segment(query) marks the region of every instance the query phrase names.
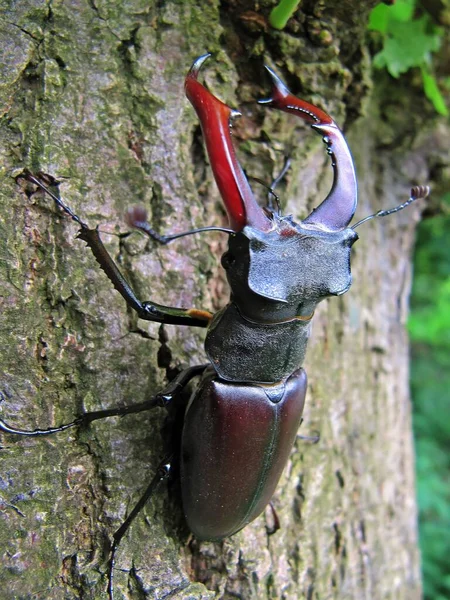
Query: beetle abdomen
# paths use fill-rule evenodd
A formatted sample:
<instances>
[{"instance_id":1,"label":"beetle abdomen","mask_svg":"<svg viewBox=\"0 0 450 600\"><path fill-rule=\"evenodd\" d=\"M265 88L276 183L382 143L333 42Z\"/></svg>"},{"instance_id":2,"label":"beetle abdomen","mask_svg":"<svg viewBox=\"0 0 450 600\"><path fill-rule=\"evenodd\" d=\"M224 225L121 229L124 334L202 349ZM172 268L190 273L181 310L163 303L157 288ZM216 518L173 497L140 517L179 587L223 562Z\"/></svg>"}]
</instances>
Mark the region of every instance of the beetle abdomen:
<instances>
[{"instance_id":1,"label":"beetle abdomen","mask_svg":"<svg viewBox=\"0 0 450 600\"><path fill-rule=\"evenodd\" d=\"M188 527L199 539L218 540L234 534L259 515L270 500L290 453L301 420L306 390L306 375L303 369L299 369L281 386L250 386L233 384L214 379L210 374L205 377L186 412L182 442L181 470L183 505Z\"/></svg>"}]
</instances>

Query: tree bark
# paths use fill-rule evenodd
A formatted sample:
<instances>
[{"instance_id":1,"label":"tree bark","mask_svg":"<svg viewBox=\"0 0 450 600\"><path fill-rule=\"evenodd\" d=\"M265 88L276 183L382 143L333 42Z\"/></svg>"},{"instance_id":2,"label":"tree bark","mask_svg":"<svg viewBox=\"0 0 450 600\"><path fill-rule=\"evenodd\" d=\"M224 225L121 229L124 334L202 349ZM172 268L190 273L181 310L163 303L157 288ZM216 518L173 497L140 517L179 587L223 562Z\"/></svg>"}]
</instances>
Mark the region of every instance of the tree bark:
<instances>
[{"instance_id":1,"label":"tree bark","mask_svg":"<svg viewBox=\"0 0 450 600\"><path fill-rule=\"evenodd\" d=\"M227 222L206 161L196 116L183 95L183 79L192 61L207 50L214 54L202 74L213 92L245 115L234 129L245 171L270 183L290 153L294 163L279 191L285 212L300 220L326 196L332 177L321 139L294 119L254 105L254 100L267 94L262 62L272 64L297 94L323 107L345 128L358 168L360 195L358 218L406 200L411 184L426 183L429 176L425 141L417 145L419 91L408 93L398 108L405 117L394 119L387 108L394 89L381 81L374 91L364 34L371 2L304 2L284 32L271 31L265 20L274 2L216 1L118 2L73 0L69 2L28 0L5 10L2 33L5 52L1 92L3 109L0 217L0 382L2 418L22 429L44 428L71 420L82 412L142 401L161 389L175 367L204 362L203 330L166 326L167 342L161 342L158 325L136 320L75 234L77 227L42 194L31 194L13 180L23 168L48 173L60 180L62 197L90 226L100 224L104 241L141 298L166 304L216 310L227 303L227 290L219 259L227 240L217 232L183 239L161 248L136 233L124 239L113 234L126 231L123 214L131 204L147 205L154 228L164 233ZM413 206L406 212L362 226L353 254L354 285L348 295L323 302L316 314L306 363L309 385L303 434L320 431L320 441L315 446L298 439L273 501L282 529L268 536L264 515L223 544L197 542L186 529L177 497L162 486L136 520L117 552L115 598L371 599L420 599L420 584L408 377L408 345L405 329L413 232L421 207ZM91 599L106 598L105 577L110 537L133 507L163 457L161 429L166 414L161 408L147 414L107 420L43 439L1 436L1 580L4 598Z\"/></svg>"}]
</instances>

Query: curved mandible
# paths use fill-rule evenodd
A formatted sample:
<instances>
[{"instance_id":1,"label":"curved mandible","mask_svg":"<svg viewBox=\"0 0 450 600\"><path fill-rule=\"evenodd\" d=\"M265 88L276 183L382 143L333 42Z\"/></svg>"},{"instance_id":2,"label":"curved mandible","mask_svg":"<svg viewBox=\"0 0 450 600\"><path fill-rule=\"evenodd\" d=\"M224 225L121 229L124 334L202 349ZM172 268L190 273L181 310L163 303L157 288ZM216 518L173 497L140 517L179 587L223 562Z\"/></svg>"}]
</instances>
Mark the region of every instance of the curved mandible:
<instances>
[{"instance_id":1,"label":"curved mandible","mask_svg":"<svg viewBox=\"0 0 450 600\"><path fill-rule=\"evenodd\" d=\"M185 80L185 89L186 95L196 111L200 121L214 176L225 205L229 218L231 228L237 232L241 230L247 225L263 231L272 230L272 223L257 203L246 177L237 159L231 138L230 127L232 119L241 115L238 111L233 110L214 96L202 85L197 80L199 69L211 54L205 54L197 59L193 64Z\"/></svg>"},{"instance_id":2,"label":"curved mandible","mask_svg":"<svg viewBox=\"0 0 450 600\"><path fill-rule=\"evenodd\" d=\"M258 101L262 104L269 104L273 107L286 112L295 114L310 123L312 127L322 134L328 153L331 157L334 174L332 189L326 198L303 222L309 224L320 225L332 230L339 230L347 227L355 212L357 201L357 184L353 160L348 146L342 131L328 114L315 106L294 96L276 74L273 70L266 66L273 83L272 95L269 99Z\"/></svg>"}]
</instances>

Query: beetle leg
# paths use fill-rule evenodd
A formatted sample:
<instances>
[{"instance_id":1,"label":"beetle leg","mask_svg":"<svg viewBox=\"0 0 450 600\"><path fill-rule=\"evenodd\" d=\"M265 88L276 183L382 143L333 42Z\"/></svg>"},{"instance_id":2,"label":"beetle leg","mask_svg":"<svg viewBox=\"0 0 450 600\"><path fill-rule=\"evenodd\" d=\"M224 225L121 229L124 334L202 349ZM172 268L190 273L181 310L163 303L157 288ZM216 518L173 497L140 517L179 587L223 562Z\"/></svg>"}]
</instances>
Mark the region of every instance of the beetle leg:
<instances>
[{"instance_id":1,"label":"beetle leg","mask_svg":"<svg viewBox=\"0 0 450 600\"><path fill-rule=\"evenodd\" d=\"M113 573L115 562L115 556L120 542L127 532L136 517L156 490L163 481L168 478L171 468L171 456L160 463L156 472L147 488L142 496L120 527L113 535L113 541L110 554L108 574L108 595L110 600L113 600Z\"/></svg>"},{"instance_id":2,"label":"beetle leg","mask_svg":"<svg viewBox=\"0 0 450 600\"><path fill-rule=\"evenodd\" d=\"M134 414L158 407L166 407L174 398L194 377L202 374L209 365L205 364L186 368L182 371L160 392L148 400L143 402L131 405L112 408L103 410L88 412L71 422L60 426L46 429L24 430L15 428L9 425L0 418L0 430L6 433L31 437L36 437L58 433L77 426L84 426L94 421L115 416L124 416L130 414ZM0 400L3 400L3 395L0 391Z\"/></svg>"},{"instance_id":3,"label":"beetle leg","mask_svg":"<svg viewBox=\"0 0 450 600\"><path fill-rule=\"evenodd\" d=\"M274 191L276 187L285 176L291 165L291 160L289 156L285 156L284 164L281 171L275 178L272 182L269 188L267 208L272 211L274 210L274 200L276 205L278 215L281 216L281 209L278 195Z\"/></svg>"},{"instance_id":4,"label":"beetle leg","mask_svg":"<svg viewBox=\"0 0 450 600\"><path fill-rule=\"evenodd\" d=\"M272 501L266 506L266 531L268 536L275 534L281 527L279 518ZM268 523L267 514L270 510L270 520Z\"/></svg>"},{"instance_id":5,"label":"beetle leg","mask_svg":"<svg viewBox=\"0 0 450 600\"><path fill-rule=\"evenodd\" d=\"M304 441L309 442L313 444L318 443L320 439L320 433L316 431L315 435L309 436L298 434L297 434L296 438L301 440ZM304 420L302 416L299 427L300 428L303 423Z\"/></svg>"},{"instance_id":6,"label":"beetle leg","mask_svg":"<svg viewBox=\"0 0 450 600\"><path fill-rule=\"evenodd\" d=\"M53 434L75 426L86 425L96 420L114 416L122 416L141 412L157 407L167 407L194 377L202 374L210 364L204 364L186 368L182 371L160 392L147 401L133 405L86 413L71 423L56 427L43 430L39 429L30 431L13 428L0 419L0 429L6 433L33 437ZM120 527L113 535L113 539L108 566L108 599L113 600L113 571L115 563L115 556L120 542L127 532L136 517L159 486L170 474L172 455L160 463L156 472L144 493ZM0 402L4 396L0 391Z\"/></svg>"},{"instance_id":7,"label":"beetle leg","mask_svg":"<svg viewBox=\"0 0 450 600\"><path fill-rule=\"evenodd\" d=\"M260 184L268 190L267 199L267 205L262 209L271 216L274 212L280 217L282 216L279 196L275 192L275 188L278 184L283 178L289 169L291 164L291 159L286 155L285 160L283 167L281 171L275 178L270 185L267 185L262 179L252 176L247 175L248 179L258 182ZM276 209L274 206L275 203Z\"/></svg>"},{"instance_id":8,"label":"beetle leg","mask_svg":"<svg viewBox=\"0 0 450 600\"><path fill-rule=\"evenodd\" d=\"M130 307L134 309L142 319L162 323L203 327L207 327L212 317L209 311L164 306L150 301L143 302L139 300L105 247L100 237L98 228L92 229L86 224L55 194L37 178L29 172L24 172L23 178L35 184L53 199L59 207L75 221L80 227L78 238L86 242L101 268L105 273L115 288L122 296Z\"/></svg>"}]
</instances>

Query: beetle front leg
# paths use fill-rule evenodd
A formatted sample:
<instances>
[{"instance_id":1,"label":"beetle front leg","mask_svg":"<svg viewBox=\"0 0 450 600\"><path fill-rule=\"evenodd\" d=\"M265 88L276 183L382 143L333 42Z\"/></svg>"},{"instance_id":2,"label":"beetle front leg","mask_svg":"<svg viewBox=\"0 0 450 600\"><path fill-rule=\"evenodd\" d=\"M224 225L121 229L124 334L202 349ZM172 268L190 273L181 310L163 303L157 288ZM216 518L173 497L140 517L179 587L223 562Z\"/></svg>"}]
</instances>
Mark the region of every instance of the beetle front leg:
<instances>
[{"instance_id":1,"label":"beetle front leg","mask_svg":"<svg viewBox=\"0 0 450 600\"><path fill-rule=\"evenodd\" d=\"M196 308L186 309L161 305L151 301L140 301L137 297L112 258L106 249L101 239L97 228L92 229L80 221L77 221L82 225L77 237L87 243L101 268L106 274L116 290L120 293L130 307L134 309L137 313L139 318L150 321L167 324L174 324L203 327L207 327L213 315L209 311L194 309Z\"/></svg>"},{"instance_id":2,"label":"beetle front leg","mask_svg":"<svg viewBox=\"0 0 450 600\"><path fill-rule=\"evenodd\" d=\"M202 327L207 327L212 317L211 312L193 308L189 309L165 306L149 301L143 301L139 300L116 264L106 249L99 235L98 227L92 229L85 223L54 193L38 178L26 170L18 179L23 178L35 184L55 201L57 205L79 225L80 229L77 237L85 242L91 250L100 267L105 273L115 288L122 296L130 307L138 313L139 318L160 323L184 325Z\"/></svg>"}]
</instances>

